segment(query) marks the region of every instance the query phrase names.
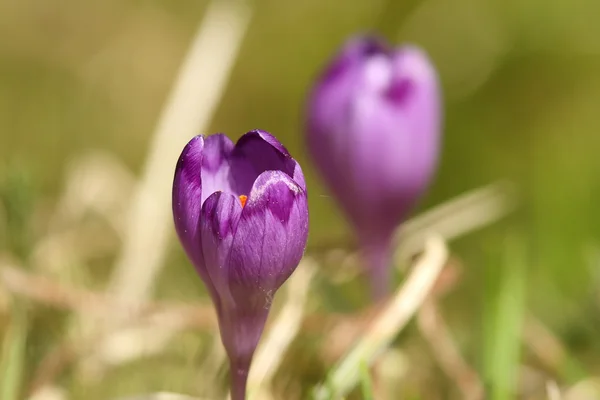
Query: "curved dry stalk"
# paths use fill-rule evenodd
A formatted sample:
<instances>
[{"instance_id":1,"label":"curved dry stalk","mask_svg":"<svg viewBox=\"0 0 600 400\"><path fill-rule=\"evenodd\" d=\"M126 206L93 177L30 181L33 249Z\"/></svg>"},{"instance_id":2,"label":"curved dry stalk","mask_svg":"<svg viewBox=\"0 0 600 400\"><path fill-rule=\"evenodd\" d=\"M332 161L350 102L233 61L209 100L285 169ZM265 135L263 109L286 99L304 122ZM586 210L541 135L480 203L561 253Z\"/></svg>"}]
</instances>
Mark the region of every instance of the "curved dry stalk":
<instances>
[{"instance_id":1,"label":"curved dry stalk","mask_svg":"<svg viewBox=\"0 0 600 400\"><path fill-rule=\"evenodd\" d=\"M516 203L514 187L510 183L503 181L499 181L468 191L453 198L409 219L398 228L395 237L395 245L400 246L400 256L407 257L422 249L426 237L432 232L439 234L448 241L496 222L510 213L514 208ZM348 251L356 247L356 243L338 241L309 248L309 252L327 257L338 257L342 255L348 255Z\"/></svg>"},{"instance_id":2,"label":"curved dry stalk","mask_svg":"<svg viewBox=\"0 0 600 400\"><path fill-rule=\"evenodd\" d=\"M228 359L219 334L213 336L208 353L197 369L196 375L199 382L218 382L220 374L225 366L228 366ZM203 385L199 384L197 388L203 396L211 398L218 397L217 394L222 395L220 386Z\"/></svg>"},{"instance_id":3,"label":"curved dry stalk","mask_svg":"<svg viewBox=\"0 0 600 400\"><path fill-rule=\"evenodd\" d=\"M564 393L563 398L566 400L594 400L600 398L600 378L596 377L589 377L578 382L572 386Z\"/></svg>"},{"instance_id":4,"label":"curved dry stalk","mask_svg":"<svg viewBox=\"0 0 600 400\"><path fill-rule=\"evenodd\" d=\"M546 391L548 400L561 400L562 398L561 392L559 387L557 383L556 382L551 380L546 383Z\"/></svg>"},{"instance_id":5,"label":"curved dry stalk","mask_svg":"<svg viewBox=\"0 0 600 400\"><path fill-rule=\"evenodd\" d=\"M187 305L179 303L159 302L134 303L130 301L119 300L107 293L99 293L88 290L69 287L55 282L50 279L26 272L21 268L6 264L0 266L0 284L10 292L47 305L82 313L93 312L98 316L107 315L118 309L132 321L156 321L162 324L167 323L173 326L178 326L185 320L185 327L193 327L199 329L210 329L216 327L216 317L212 306L198 304L192 305Z\"/></svg>"},{"instance_id":6,"label":"curved dry stalk","mask_svg":"<svg viewBox=\"0 0 600 400\"><path fill-rule=\"evenodd\" d=\"M47 386L42 388L35 394L27 398L27 400L68 400L68 395L65 389L61 387L55 386Z\"/></svg>"},{"instance_id":7,"label":"curved dry stalk","mask_svg":"<svg viewBox=\"0 0 600 400\"><path fill-rule=\"evenodd\" d=\"M116 399L119 400L208 400L175 393L159 392L158 393L146 394Z\"/></svg>"},{"instance_id":8,"label":"curved dry stalk","mask_svg":"<svg viewBox=\"0 0 600 400\"><path fill-rule=\"evenodd\" d=\"M212 0L209 5L164 107L153 136L142 177L133 198L123 244L123 249L117 260L109 288L116 296L140 301L146 298L163 263L168 240L172 233L171 199L170 195L174 168L181 150L190 138L205 131L223 93L250 20L250 9L240 0Z\"/></svg>"},{"instance_id":9,"label":"curved dry stalk","mask_svg":"<svg viewBox=\"0 0 600 400\"><path fill-rule=\"evenodd\" d=\"M24 270L7 265L0 269L0 283L10 292L55 307L102 316L118 308L133 322L160 320L175 321L172 326L177 329L213 329L217 326L213 309L207 305L187 305L165 302L135 302L119 301L110 295L89 290L72 288L45 278L24 272ZM479 224L492 223L498 218L509 213L512 200L504 184L494 184L487 187L470 192L416 217L405 225L403 235L421 235L433 226L449 226L457 213ZM376 307L357 316L329 314L325 315L315 314L307 316L302 323L302 331L323 332L329 327L354 325L362 327L370 320L374 310L380 309ZM43 371L40 376L47 377L55 376L62 368L80 357L73 343L66 343L63 347L69 351L59 351L61 362L49 362L51 372ZM91 335L89 339L94 341L107 335ZM468 226L474 227L478 224L461 225L466 234ZM481 210L490 209L491 215L486 217ZM334 249L328 253L344 253L343 249ZM455 228L454 233L460 231Z\"/></svg>"},{"instance_id":10,"label":"curved dry stalk","mask_svg":"<svg viewBox=\"0 0 600 400\"><path fill-rule=\"evenodd\" d=\"M523 340L532 352L545 367L555 372L559 371L561 366L567 358L567 352L558 338L538 319L534 315L530 314L524 319Z\"/></svg>"},{"instance_id":11,"label":"curved dry stalk","mask_svg":"<svg viewBox=\"0 0 600 400\"><path fill-rule=\"evenodd\" d=\"M438 310L434 300L430 298L423 303L418 314L418 324L420 331L431 347L433 356L437 361L441 368L446 374L458 387L464 400L478 400L483 399L483 385L476 371L469 366L463 358L454 342L446 324Z\"/></svg>"},{"instance_id":12,"label":"curved dry stalk","mask_svg":"<svg viewBox=\"0 0 600 400\"><path fill-rule=\"evenodd\" d=\"M248 388L249 398L264 399L268 397L273 398L267 392L270 381L279 367L287 349L300 330L304 314L304 308L311 282L317 267L312 259L305 257L288 283L286 303L278 314L274 322L269 328L266 336L260 343L250 370L248 381Z\"/></svg>"},{"instance_id":13,"label":"curved dry stalk","mask_svg":"<svg viewBox=\"0 0 600 400\"><path fill-rule=\"evenodd\" d=\"M459 196L409 220L400 227L396 235L396 242L399 246L398 256L405 259L416 253L422 249L429 235L434 232L448 241L486 226L503 218L515 208L514 188L508 182L497 182L474 190Z\"/></svg>"},{"instance_id":14,"label":"curved dry stalk","mask_svg":"<svg viewBox=\"0 0 600 400\"><path fill-rule=\"evenodd\" d=\"M349 352L332 370L327 380L327 384L318 388L315 393L316 400L335 398L346 395L358 382L360 375L360 369L363 364L371 365L382 351L390 344L393 339L403 328L421 305L433 287L447 259L448 253L445 243L442 239L436 236L427 240L424 254L417 262L412 272L404 284L376 318L361 338Z\"/></svg>"},{"instance_id":15,"label":"curved dry stalk","mask_svg":"<svg viewBox=\"0 0 600 400\"><path fill-rule=\"evenodd\" d=\"M174 166L182 148L191 137L205 130L223 93L250 19L250 10L242 0L212 0L209 5L166 102L154 133L141 180L134 191L126 221L122 249L117 258L108 289L115 297L135 302L143 302L148 298L164 261L169 240L173 232L171 218L171 189ZM92 335L95 330L112 331L118 323L128 318L116 309L108 318L97 320L94 313L90 316L80 315L81 325ZM91 371L100 370L104 356L99 352L82 364L83 368Z\"/></svg>"}]
</instances>

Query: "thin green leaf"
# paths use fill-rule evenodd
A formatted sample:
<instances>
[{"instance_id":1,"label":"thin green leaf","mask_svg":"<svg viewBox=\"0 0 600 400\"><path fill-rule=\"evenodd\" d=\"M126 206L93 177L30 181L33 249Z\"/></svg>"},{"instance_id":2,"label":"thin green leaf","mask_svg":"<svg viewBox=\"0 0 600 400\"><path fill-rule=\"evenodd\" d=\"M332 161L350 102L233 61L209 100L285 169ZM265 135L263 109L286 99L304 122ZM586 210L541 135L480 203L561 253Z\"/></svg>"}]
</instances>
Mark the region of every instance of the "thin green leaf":
<instances>
[{"instance_id":1,"label":"thin green leaf","mask_svg":"<svg viewBox=\"0 0 600 400\"><path fill-rule=\"evenodd\" d=\"M26 342L29 322L28 321L27 311L22 303L15 302L13 309L13 316L7 330L2 346L2 357L0 363L0 398L4 400L20 400L21 391L26 352Z\"/></svg>"},{"instance_id":2,"label":"thin green leaf","mask_svg":"<svg viewBox=\"0 0 600 400\"><path fill-rule=\"evenodd\" d=\"M506 400L514 398L516 389L516 381L518 372L521 346L521 336L525 307L526 269L527 262L526 257L525 244L521 236L510 236L505 245L502 265L495 265L496 269L489 271L486 288L486 319L484 323L485 345L485 375L491 400Z\"/></svg>"},{"instance_id":3,"label":"thin green leaf","mask_svg":"<svg viewBox=\"0 0 600 400\"><path fill-rule=\"evenodd\" d=\"M371 378L368 366L366 362L362 362L360 368L360 376L361 388L362 396L364 400L374 400L373 391L373 387Z\"/></svg>"}]
</instances>

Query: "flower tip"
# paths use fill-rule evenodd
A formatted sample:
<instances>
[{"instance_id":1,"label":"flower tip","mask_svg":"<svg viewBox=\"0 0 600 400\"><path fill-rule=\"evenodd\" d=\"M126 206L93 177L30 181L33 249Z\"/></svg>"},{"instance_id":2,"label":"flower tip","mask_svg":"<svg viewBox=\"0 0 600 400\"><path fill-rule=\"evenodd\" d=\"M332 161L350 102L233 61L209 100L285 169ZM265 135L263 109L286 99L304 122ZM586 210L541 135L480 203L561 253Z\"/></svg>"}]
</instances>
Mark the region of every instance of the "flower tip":
<instances>
[{"instance_id":1,"label":"flower tip","mask_svg":"<svg viewBox=\"0 0 600 400\"><path fill-rule=\"evenodd\" d=\"M402 69L408 75L412 76L412 78L418 81L429 80L437 76L437 74L428 53L423 49L415 45L410 44L404 46L399 49L399 63L403 66Z\"/></svg>"},{"instance_id":2,"label":"flower tip","mask_svg":"<svg viewBox=\"0 0 600 400\"><path fill-rule=\"evenodd\" d=\"M184 152L187 149L193 148L193 147L198 145L197 142L200 141L202 145L204 144L204 140L206 139L205 135L200 134L191 138L188 142L184 148Z\"/></svg>"}]
</instances>

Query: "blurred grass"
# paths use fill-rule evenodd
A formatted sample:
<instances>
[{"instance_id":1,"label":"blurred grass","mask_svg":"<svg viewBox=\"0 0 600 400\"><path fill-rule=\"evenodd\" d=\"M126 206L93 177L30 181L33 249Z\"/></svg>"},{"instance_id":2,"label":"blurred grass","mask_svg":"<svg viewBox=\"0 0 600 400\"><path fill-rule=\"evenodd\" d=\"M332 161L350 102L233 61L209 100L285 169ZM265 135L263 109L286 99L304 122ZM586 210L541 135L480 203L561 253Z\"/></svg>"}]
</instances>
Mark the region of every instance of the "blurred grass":
<instances>
[{"instance_id":1,"label":"blurred grass","mask_svg":"<svg viewBox=\"0 0 600 400\"><path fill-rule=\"evenodd\" d=\"M488 293L484 282L495 278L491 265L504 269L504 227L492 227L454 242L451 248L464 264L464 278L458 290L450 294L442 306L462 351L473 365L498 353L507 357L517 343L507 341L524 308L536 315L565 343L569 356L582 371L562 378L570 385L581 373L600 374L600 308L597 252L600 229L600 181L598 101L600 96L600 26L596 22L600 4L596 0L552 1L448 0L304 1L254 0L255 15L228 88L208 132L224 131L233 138L257 126L274 132L303 164L310 185L311 227L310 245L352 235L309 162L302 144L302 114L304 98L317 71L349 34L376 29L394 42L411 41L424 46L439 67L446 100L444 149L439 174L421 208L426 208L472 188L505 177L517 183L523 208L522 220L506 222L524 229L528 255L527 300L484 316L497 322L485 322L485 333L475 331L484 310L473 300L499 298L509 290L501 286ZM63 175L69 159L90 148L112 152L135 172L139 171L149 138L165 96L205 8L207 1L75 1L48 2L0 0L0 249L27 264L37 240L50 230L48 211L64 188ZM101 399L123 394L163 389L194 393L203 384L193 371L205 354L197 354L197 336L189 334L177 339L167 353L113 369L103 382L87 382L70 369L60 375L59 383L72 390L72 398ZM31 335L13 334L20 315L0 316L0 335L5 343L15 343L2 353L13 368L31 370L41 362L41 349L49 350L66 327L49 310L35 308ZM205 293L179 248L175 245L157 287L160 298L195 301ZM336 285L319 283L314 292L325 291L312 307L349 312L364 304L359 279ZM90 277L77 283L102 289L112 261L110 254L83 265L65 265L58 277ZM300 365L296 369L288 366L289 375L301 375L304 393L324 376L310 369L326 369L328 365ZM485 368L497 371L492 379L499 385L518 357L514 353L511 359ZM421 398L440 398L448 383L441 381ZM435 374L419 364L411 377ZM520 363L535 363L528 354L520 354ZM478 346L487 339L496 344L490 348Z\"/></svg>"},{"instance_id":2,"label":"blurred grass","mask_svg":"<svg viewBox=\"0 0 600 400\"><path fill-rule=\"evenodd\" d=\"M369 369L367 364L363 362L360 367L360 380L361 392L363 400L373 400L374 391L372 381L370 374Z\"/></svg>"},{"instance_id":3,"label":"blurred grass","mask_svg":"<svg viewBox=\"0 0 600 400\"><path fill-rule=\"evenodd\" d=\"M12 319L6 330L2 346L2 356L0 359L0 398L7 400L17 400L22 398L22 393L25 373L26 345L28 336L29 320L24 304L16 300L11 312Z\"/></svg>"},{"instance_id":4,"label":"blurred grass","mask_svg":"<svg viewBox=\"0 0 600 400\"><path fill-rule=\"evenodd\" d=\"M517 385L519 377L519 371L525 311L527 280L526 276L527 260L526 238L514 233L507 236L499 257L490 258L488 265L488 277L485 287L484 332L486 344L484 348L484 376L490 400L506 400L514 398L518 392Z\"/></svg>"}]
</instances>

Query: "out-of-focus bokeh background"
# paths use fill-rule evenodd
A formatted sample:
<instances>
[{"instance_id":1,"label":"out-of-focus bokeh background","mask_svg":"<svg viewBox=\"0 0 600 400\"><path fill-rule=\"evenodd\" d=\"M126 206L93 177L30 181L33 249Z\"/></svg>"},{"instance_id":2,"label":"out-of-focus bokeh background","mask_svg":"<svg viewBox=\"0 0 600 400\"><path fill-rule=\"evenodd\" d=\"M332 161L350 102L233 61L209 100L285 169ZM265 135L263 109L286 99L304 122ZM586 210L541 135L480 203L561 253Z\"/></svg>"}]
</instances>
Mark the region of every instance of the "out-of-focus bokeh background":
<instances>
[{"instance_id":1,"label":"out-of-focus bokeh background","mask_svg":"<svg viewBox=\"0 0 600 400\"><path fill-rule=\"evenodd\" d=\"M303 106L312 80L349 34L375 31L395 43L412 42L425 48L440 71L445 107L444 147L439 173L416 215L473 190L501 182L491 190L510 196L511 210L492 204L476 230L467 220L484 199L460 208L465 217L445 224L451 256L433 310L445 328L425 324L426 314L408 324L370 372L375 399L437 399L478 397L482 386L491 398L545 398L558 390L568 399L598 399L600 366L600 116L600 3L594 0L368 0L256 0L243 3L205 0L0 1L0 278L1 400L106 399L167 390L207 398L224 398L227 372L206 292L176 241L164 198L153 209L154 191L166 188L166 200L176 158L191 126L205 133L224 132L234 139L254 127L274 132L304 166L310 186L311 227L308 254L318 265L308 286L304 321L265 390L275 399L305 399L368 324L356 317L369 311L364 282L357 273L356 260L344 256L354 238L313 168L303 146ZM201 48L186 95L198 113L165 109L190 47L199 41ZM281 290L271 317L286 305L286 289ZM396 276L398 287L409 270L404 265ZM358 385L351 398L367 398ZM119 299L140 305L131 311Z\"/></svg>"}]
</instances>

